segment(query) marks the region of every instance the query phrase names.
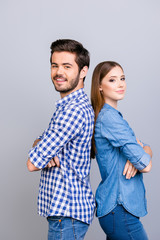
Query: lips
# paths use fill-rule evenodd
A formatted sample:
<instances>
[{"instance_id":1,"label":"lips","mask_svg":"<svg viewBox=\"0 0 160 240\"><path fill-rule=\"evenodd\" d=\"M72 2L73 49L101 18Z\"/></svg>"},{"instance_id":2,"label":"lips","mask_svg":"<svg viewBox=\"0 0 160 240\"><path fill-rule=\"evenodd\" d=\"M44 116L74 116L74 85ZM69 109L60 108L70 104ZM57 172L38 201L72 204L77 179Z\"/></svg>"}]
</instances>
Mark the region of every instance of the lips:
<instances>
[{"instance_id":1,"label":"lips","mask_svg":"<svg viewBox=\"0 0 160 240\"><path fill-rule=\"evenodd\" d=\"M53 78L55 81L61 83L59 82L64 82L68 80L64 77L60 75L57 75Z\"/></svg>"},{"instance_id":2,"label":"lips","mask_svg":"<svg viewBox=\"0 0 160 240\"><path fill-rule=\"evenodd\" d=\"M67 81L67 79L63 77L56 77L56 76L52 79L56 82L54 83L61 84Z\"/></svg>"},{"instance_id":3,"label":"lips","mask_svg":"<svg viewBox=\"0 0 160 240\"><path fill-rule=\"evenodd\" d=\"M124 92L124 90L115 91L118 93L121 94L125 93Z\"/></svg>"},{"instance_id":4,"label":"lips","mask_svg":"<svg viewBox=\"0 0 160 240\"><path fill-rule=\"evenodd\" d=\"M59 82L63 82L67 80L60 78L56 78L55 80Z\"/></svg>"}]
</instances>

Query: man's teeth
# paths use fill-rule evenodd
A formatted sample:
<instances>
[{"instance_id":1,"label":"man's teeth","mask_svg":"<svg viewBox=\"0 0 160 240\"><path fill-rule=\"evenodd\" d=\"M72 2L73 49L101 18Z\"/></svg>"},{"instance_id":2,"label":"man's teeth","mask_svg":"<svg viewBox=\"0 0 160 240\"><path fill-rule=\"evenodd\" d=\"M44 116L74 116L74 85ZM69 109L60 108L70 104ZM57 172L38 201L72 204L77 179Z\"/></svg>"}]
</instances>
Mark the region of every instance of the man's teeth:
<instances>
[{"instance_id":1,"label":"man's teeth","mask_svg":"<svg viewBox=\"0 0 160 240\"><path fill-rule=\"evenodd\" d=\"M66 81L64 79L60 79L58 78L55 80L60 81Z\"/></svg>"}]
</instances>

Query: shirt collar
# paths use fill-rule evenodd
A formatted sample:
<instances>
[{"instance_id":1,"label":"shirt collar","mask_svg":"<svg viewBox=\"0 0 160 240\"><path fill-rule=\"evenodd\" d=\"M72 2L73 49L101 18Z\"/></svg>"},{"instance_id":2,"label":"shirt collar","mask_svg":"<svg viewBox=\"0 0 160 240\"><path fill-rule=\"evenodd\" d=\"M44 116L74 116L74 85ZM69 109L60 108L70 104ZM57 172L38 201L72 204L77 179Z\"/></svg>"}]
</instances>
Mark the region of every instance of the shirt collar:
<instances>
[{"instance_id":1,"label":"shirt collar","mask_svg":"<svg viewBox=\"0 0 160 240\"><path fill-rule=\"evenodd\" d=\"M55 106L56 104L56 108L57 108L66 104L67 104L73 100L79 97L80 96L86 94L84 92L84 88L80 88L82 89L79 89L73 92L61 99L57 101L56 100Z\"/></svg>"},{"instance_id":2,"label":"shirt collar","mask_svg":"<svg viewBox=\"0 0 160 240\"><path fill-rule=\"evenodd\" d=\"M117 112L123 117L122 113L116 109L114 108L110 105L106 103L104 105L105 108L110 109Z\"/></svg>"}]
</instances>

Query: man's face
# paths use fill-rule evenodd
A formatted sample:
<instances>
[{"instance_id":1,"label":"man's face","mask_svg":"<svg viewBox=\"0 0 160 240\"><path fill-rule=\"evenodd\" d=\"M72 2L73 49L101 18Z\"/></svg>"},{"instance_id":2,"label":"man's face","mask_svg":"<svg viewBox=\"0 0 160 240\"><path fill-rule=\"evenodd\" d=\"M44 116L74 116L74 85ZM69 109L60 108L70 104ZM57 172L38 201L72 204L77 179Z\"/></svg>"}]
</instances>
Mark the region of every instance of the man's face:
<instances>
[{"instance_id":1,"label":"man's face","mask_svg":"<svg viewBox=\"0 0 160 240\"><path fill-rule=\"evenodd\" d=\"M78 89L82 87L83 86L79 86L82 84L80 80L80 75L78 66L75 60L76 55L73 53L67 52L63 51L65 52L54 52L52 56L51 71L51 78L56 90L61 93L61 97L63 97Z\"/></svg>"}]
</instances>

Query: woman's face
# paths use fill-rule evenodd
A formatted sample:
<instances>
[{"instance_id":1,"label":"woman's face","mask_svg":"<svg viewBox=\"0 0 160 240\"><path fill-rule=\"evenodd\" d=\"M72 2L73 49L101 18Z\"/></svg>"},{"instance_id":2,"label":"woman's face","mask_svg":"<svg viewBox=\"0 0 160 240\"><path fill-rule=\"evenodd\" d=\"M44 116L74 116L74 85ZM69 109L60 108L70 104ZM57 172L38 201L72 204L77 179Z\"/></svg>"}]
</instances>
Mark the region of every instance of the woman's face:
<instances>
[{"instance_id":1,"label":"woman's face","mask_svg":"<svg viewBox=\"0 0 160 240\"><path fill-rule=\"evenodd\" d=\"M107 103L113 107L116 108L117 106L117 102L118 100L122 100L124 97L125 92L126 88L125 76L122 69L118 66L117 66L113 68L112 68L110 72L102 79L99 89L103 95L105 102L106 103Z\"/></svg>"}]
</instances>

